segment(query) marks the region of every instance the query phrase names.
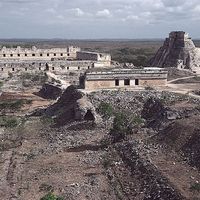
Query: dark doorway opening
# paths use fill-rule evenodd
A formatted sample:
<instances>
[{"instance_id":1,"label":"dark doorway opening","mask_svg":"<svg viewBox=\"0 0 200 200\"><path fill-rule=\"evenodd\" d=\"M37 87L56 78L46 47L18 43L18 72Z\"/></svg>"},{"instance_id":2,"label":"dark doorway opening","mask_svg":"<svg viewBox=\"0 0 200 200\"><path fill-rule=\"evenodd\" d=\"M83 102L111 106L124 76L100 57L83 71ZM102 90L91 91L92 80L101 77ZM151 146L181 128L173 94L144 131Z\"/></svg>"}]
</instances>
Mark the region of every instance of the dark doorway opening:
<instances>
[{"instance_id":1,"label":"dark doorway opening","mask_svg":"<svg viewBox=\"0 0 200 200\"><path fill-rule=\"evenodd\" d=\"M135 85L139 85L139 79L135 79Z\"/></svg>"},{"instance_id":2,"label":"dark doorway opening","mask_svg":"<svg viewBox=\"0 0 200 200\"><path fill-rule=\"evenodd\" d=\"M115 86L119 86L119 80L117 80L119 79L115 80Z\"/></svg>"},{"instance_id":3,"label":"dark doorway opening","mask_svg":"<svg viewBox=\"0 0 200 200\"><path fill-rule=\"evenodd\" d=\"M124 85L127 86L131 85L130 84L130 80L129 79L125 79L124 81Z\"/></svg>"},{"instance_id":4,"label":"dark doorway opening","mask_svg":"<svg viewBox=\"0 0 200 200\"><path fill-rule=\"evenodd\" d=\"M46 64L46 70L49 71L49 66L50 65Z\"/></svg>"},{"instance_id":5,"label":"dark doorway opening","mask_svg":"<svg viewBox=\"0 0 200 200\"><path fill-rule=\"evenodd\" d=\"M90 110L88 110L84 118L84 120L90 121L94 121L95 120L94 116Z\"/></svg>"}]
</instances>

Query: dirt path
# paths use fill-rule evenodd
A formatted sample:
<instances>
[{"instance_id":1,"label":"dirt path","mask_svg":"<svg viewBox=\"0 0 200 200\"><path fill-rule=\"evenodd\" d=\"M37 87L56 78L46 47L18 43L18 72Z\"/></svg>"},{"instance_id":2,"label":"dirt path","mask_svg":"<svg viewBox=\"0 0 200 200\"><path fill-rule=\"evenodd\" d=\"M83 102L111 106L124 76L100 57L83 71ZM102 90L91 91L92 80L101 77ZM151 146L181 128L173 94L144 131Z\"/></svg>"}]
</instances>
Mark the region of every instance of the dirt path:
<instances>
[{"instance_id":1,"label":"dirt path","mask_svg":"<svg viewBox=\"0 0 200 200\"><path fill-rule=\"evenodd\" d=\"M200 77L200 75L194 75L192 76L188 76L175 79L168 81L168 83L172 83L180 80L190 79L191 78Z\"/></svg>"}]
</instances>

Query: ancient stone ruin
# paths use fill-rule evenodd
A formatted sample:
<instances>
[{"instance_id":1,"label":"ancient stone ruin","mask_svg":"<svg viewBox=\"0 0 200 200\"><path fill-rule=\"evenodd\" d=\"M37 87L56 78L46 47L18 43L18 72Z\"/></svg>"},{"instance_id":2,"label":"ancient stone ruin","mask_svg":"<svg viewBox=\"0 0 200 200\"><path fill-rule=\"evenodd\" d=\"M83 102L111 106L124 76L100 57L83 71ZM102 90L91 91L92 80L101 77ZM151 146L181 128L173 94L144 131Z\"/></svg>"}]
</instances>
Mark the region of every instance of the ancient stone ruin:
<instances>
[{"instance_id":1,"label":"ancient stone ruin","mask_svg":"<svg viewBox=\"0 0 200 200\"><path fill-rule=\"evenodd\" d=\"M153 86L165 86L167 83L167 71L161 68L145 68L141 69L120 69L104 70L98 71L98 70L91 72L87 72L82 76L80 78L80 83L79 83L81 87L87 90L105 89L112 88L134 88L138 86L144 86L142 87Z\"/></svg>"},{"instance_id":2,"label":"ancient stone ruin","mask_svg":"<svg viewBox=\"0 0 200 200\"><path fill-rule=\"evenodd\" d=\"M187 69L196 72L200 70L200 48L196 48L192 40L187 33L186 33L182 31L178 31L174 32L171 32L168 39L167 37L163 45L158 51L154 57L149 61L149 66L156 67L175 67L179 69Z\"/></svg>"},{"instance_id":3,"label":"ancient stone ruin","mask_svg":"<svg viewBox=\"0 0 200 200\"><path fill-rule=\"evenodd\" d=\"M78 47L68 46L70 47L64 48L40 49L35 47L29 48L23 48L19 46L16 48L8 48L4 47L0 49L0 72L1 70L0 76L2 75L7 76L9 72L15 74L18 72L24 72L47 71L54 71L64 73L70 71L75 71L86 70L91 68L102 67L102 68L111 66L111 58L110 54L101 53L93 52L87 52L83 51Z\"/></svg>"}]
</instances>

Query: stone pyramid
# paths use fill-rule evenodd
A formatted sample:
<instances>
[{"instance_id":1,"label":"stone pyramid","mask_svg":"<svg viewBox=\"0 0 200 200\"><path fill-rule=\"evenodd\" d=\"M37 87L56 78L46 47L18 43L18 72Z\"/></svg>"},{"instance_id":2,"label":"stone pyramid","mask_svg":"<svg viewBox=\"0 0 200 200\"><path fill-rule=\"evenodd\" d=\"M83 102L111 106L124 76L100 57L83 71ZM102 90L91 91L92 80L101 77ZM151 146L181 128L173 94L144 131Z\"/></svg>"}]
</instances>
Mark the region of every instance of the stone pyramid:
<instances>
[{"instance_id":1,"label":"stone pyramid","mask_svg":"<svg viewBox=\"0 0 200 200\"><path fill-rule=\"evenodd\" d=\"M174 67L180 69L187 69L191 70L195 72L200 71L200 48L196 48L192 40L187 33L186 33L182 31L174 31L169 34L169 38L166 38L166 39L163 45L149 62L149 66L154 67Z\"/></svg>"}]
</instances>

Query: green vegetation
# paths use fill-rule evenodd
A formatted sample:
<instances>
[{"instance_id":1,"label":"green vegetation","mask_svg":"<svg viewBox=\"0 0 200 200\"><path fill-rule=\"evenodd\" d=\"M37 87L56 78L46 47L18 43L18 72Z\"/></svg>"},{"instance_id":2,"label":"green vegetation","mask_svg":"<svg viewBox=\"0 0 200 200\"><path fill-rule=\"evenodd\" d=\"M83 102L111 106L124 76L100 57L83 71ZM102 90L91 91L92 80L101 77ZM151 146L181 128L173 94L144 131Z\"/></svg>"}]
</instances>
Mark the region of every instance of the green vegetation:
<instances>
[{"instance_id":1,"label":"green vegetation","mask_svg":"<svg viewBox=\"0 0 200 200\"><path fill-rule=\"evenodd\" d=\"M126 135L132 134L134 128L139 128L144 122L144 120L139 116L131 115L127 115L124 113L122 113L118 112L120 113L115 113L115 117L113 123L113 127L110 131L110 133L113 138L114 142L118 142L124 139Z\"/></svg>"},{"instance_id":2,"label":"green vegetation","mask_svg":"<svg viewBox=\"0 0 200 200\"><path fill-rule=\"evenodd\" d=\"M46 116L42 116L40 119L43 124L49 124L50 125L55 123L55 121L52 117Z\"/></svg>"},{"instance_id":3,"label":"green vegetation","mask_svg":"<svg viewBox=\"0 0 200 200\"><path fill-rule=\"evenodd\" d=\"M0 127L13 128L19 125L20 122L17 118L9 116L1 116L0 119Z\"/></svg>"},{"instance_id":4,"label":"green vegetation","mask_svg":"<svg viewBox=\"0 0 200 200\"><path fill-rule=\"evenodd\" d=\"M200 183L195 183L191 185L190 189L193 191L195 191L200 192Z\"/></svg>"},{"instance_id":5,"label":"green vegetation","mask_svg":"<svg viewBox=\"0 0 200 200\"><path fill-rule=\"evenodd\" d=\"M137 48L139 49L133 48L118 48L120 49L115 49L111 51L111 53L112 59L121 63L132 63L136 66L144 66L146 65L148 60L155 54L155 50L151 48Z\"/></svg>"},{"instance_id":6,"label":"green vegetation","mask_svg":"<svg viewBox=\"0 0 200 200\"><path fill-rule=\"evenodd\" d=\"M116 113L115 116L113 123L113 127L110 131L110 133L113 138L113 142L118 142L124 139L126 134L130 134L131 132L131 130L129 126L128 125L128 120L125 114L123 113Z\"/></svg>"},{"instance_id":7,"label":"green vegetation","mask_svg":"<svg viewBox=\"0 0 200 200\"><path fill-rule=\"evenodd\" d=\"M101 102L97 110L98 110L99 113L104 117L108 119L109 118L114 114L114 111L112 105L108 103Z\"/></svg>"},{"instance_id":8,"label":"green vegetation","mask_svg":"<svg viewBox=\"0 0 200 200\"><path fill-rule=\"evenodd\" d=\"M1 80L0 83L0 89L3 85L3 82Z\"/></svg>"},{"instance_id":9,"label":"green vegetation","mask_svg":"<svg viewBox=\"0 0 200 200\"><path fill-rule=\"evenodd\" d=\"M49 193L40 199L41 200L65 200L63 199L65 198L61 197L55 195L51 192L49 192Z\"/></svg>"},{"instance_id":10,"label":"green vegetation","mask_svg":"<svg viewBox=\"0 0 200 200\"><path fill-rule=\"evenodd\" d=\"M0 110L18 110L25 104L31 104L32 102L32 100L19 99L17 100L13 100L1 101L0 104Z\"/></svg>"}]
</instances>

